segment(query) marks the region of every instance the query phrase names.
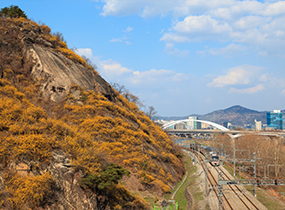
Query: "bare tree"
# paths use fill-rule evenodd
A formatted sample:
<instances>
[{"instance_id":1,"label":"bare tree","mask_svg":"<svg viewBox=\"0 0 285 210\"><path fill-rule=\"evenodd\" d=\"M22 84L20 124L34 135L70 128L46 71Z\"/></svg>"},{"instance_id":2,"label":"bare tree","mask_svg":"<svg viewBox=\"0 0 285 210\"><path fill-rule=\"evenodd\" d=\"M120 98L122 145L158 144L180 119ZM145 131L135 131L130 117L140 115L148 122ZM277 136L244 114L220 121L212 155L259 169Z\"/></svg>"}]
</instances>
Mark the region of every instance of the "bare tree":
<instances>
[{"instance_id":1,"label":"bare tree","mask_svg":"<svg viewBox=\"0 0 285 210\"><path fill-rule=\"evenodd\" d=\"M117 83L111 83L111 85L117 92L123 96L129 101L135 103L140 109L141 111L144 107L145 108L144 112L149 118L153 120L157 118L157 112L153 106L146 107L144 103L140 100L138 96L136 96L129 91L124 85L121 85Z\"/></svg>"},{"instance_id":2,"label":"bare tree","mask_svg":"<svg viewBox=\"0 0 285 210\"><path fill-rule=\"evenodd\" d=\"M92 69L95 70L97 69L97 66L88 58L85 56L83 55L81 56Z\"/></svg>"},{"instance_id":3,"label":"bare tree","mask_svg":"<svg viewBox=\"0 0 285 210\"><path fill-rule=\"evenodd\" d=\"M157 112L153 106L149 106L145 111L146 116L147 116L152 120L156 119L157 117Z\"/></svg>"},{"instance_id":4,"label":"bare tree","mask_svg":"<svg viewBox=\"0 0 285 210\"><path fill-rule=\"evenodd\" d=\"M124 85L121 85L117 83L110 83L113 88L121 94L122 94L127 91L126 90L126 89Z\"/></svg>"},{"instance_id":5,"label":"bare tree","mask_svg":"<svg viewBox=\"0 0 285 210\"><path fill-rule=\"evenodd\" d=\"M59 32L55 32L51 34L56 37L57 37L57 38L65 43L66 43L66 39L65 41L63 34Z\"/></svg>"}]
</instances>

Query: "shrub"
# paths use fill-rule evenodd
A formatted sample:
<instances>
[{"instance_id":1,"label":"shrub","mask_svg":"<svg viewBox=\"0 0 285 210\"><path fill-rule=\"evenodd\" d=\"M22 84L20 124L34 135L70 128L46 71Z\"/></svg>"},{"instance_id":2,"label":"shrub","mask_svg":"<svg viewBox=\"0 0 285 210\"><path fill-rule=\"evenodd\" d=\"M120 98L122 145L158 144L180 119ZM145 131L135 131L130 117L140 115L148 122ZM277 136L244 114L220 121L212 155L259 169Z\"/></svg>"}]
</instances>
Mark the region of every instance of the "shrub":
<instances>
[{"instance_id":1,"label":"shrub","mask_svg":"<svg viewBox=\"0 0 285 210\"><path fill-rule=\"evenodd\" d=\"M27 207L34 209L42 203L52 192L51 188L53 183L53 177L48 173L44 173L46 174L35 176L26 176L22 177L17 174L7 174L4 176L6 188L12 195L6 202L9 203L12 209L28 209Z\"/></svg>"}]
</instances>

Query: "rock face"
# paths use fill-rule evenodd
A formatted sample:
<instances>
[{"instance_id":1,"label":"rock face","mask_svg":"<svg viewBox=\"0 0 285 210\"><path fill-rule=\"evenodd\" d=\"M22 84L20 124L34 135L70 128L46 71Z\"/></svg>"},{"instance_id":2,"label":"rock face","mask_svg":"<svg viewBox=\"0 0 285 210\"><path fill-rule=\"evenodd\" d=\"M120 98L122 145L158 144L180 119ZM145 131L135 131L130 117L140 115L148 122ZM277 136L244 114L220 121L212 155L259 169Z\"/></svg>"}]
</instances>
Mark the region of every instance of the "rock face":
<instances>
[{"instance_id":1,"label":"rock face","mask_svg":"<svg viewBox=\"0 0 285 210\"><path fill-rule=\"evenodd\" d=\"M36 44L31 44L26 47L25 52L27 58L33 60L34 64L31 74L37 80L42 79L42 87L43 95L45 99L49 98L56 103L64 99L69 90L71 85L75 84L80 86L87 90L92 90L101 92L105 96L112 101L114 93L110 85L102 78L94 72L89 71L81 65L75 63L69 59L59 53L60 54L55 53L47 48L40 46Z\"/></svg>"},{"instance_id":2,"label":"rock face","mask_svg":"<svg viewBox=\"0 0 285 210\"><path fill-rule=\"evenodd\" d=\"M64 99L64 98L69 91L72 84L78 85L86 90L93 90L101 93L110 100L114 100L114 92L110 85L100 76L94 71L88 70L82 65L71 60L60 53L54 51L55 46L44 38L43 31L38 27L28 22L24 22L20 27L19 37L24 44L24 55L26 58L34 63L31 74L35 80L42 80L42 85L41 89L43 92L44 99L50 99L56 103ZM1 76L1 66L0 68L0 78Z\"/></svg>"},{"instance_id":3,"label":"rock face","mask_svg":"<svg viewBox=\"0 0 285 210\"><path fill-rule=\"evenodd\" d=\"M93 196L89 197L84 193L78 183L78 181L82 176L81 171L74 172L74 170L72 170L72 166L69 159L65 157L63 151L53 151L53 159L51 162L52 164L48 168L48 172L49 170L54 178L55 178L56 182L55 190L56 196L60 204L62 209L100 209L98 204L97 197L93 195Z\"/></svg>"},{"instance_id":4,"label":"rock face","mask_svg":"<svg viewBox=\"0 0 285 210\"><path fill-rule=\"evenodd\" d=\"M95 210L104 209L108 209L107 204L103 201L98 199L98 197L94 194L90 196L82 190L78 182L83 176L83 174L80 170L75 172L71 163L70 165L70 159L65 156L64 151L58 150L52 152L52 159L50 162L48 167L44 167L38 162L30 161L21 162L16 164L15 162L10 163L9 167L14 169L18 174L26 176L31 176L43 174L47 171L51 173L55 181L53 189L55 195L54 200L47 201L47 206L45 206L45 209L61 209L65 210L70 209L91 209ZM0 173L0 189L3 189L2 182L2 178ZM37 167L39 164L41 167ZM55 200L57 204L55 205Z\"/></svg>"}]
</instances>

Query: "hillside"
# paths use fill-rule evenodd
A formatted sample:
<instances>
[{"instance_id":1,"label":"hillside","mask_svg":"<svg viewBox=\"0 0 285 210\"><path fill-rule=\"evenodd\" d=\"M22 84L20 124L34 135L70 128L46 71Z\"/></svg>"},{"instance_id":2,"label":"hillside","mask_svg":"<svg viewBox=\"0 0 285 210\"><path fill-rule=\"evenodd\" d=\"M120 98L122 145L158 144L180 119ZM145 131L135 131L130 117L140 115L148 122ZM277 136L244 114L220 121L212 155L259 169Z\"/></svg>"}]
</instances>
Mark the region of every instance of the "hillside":
<instances>
[{"instance_id":1,"label":"hillside","mask_svg":"<svg viewBox=\"0 0 285 210\"><path fill-rule=\"evenodd\" d=\"M223 110L217 110L207 114L203 115L197 115L193 114L188 116L182 117L159 117L159 119L170 120L179 120L186 119L190 116L196 116L200 119L203 120L207 120L213 122L215 122L222 125L223 122L230 122L232 125L243 126L246 124L254 124L254 120L256 119L258 121L262 121L263 125L267 123L266 115L266 111L260 112L253 110L237 105L236 105Z\"/></svg>"},{"instance_id":2,"label":"hillside","mask_svg":"<svg viewBox=\"0 0 285 210\"><path fill-rule=\"evenodd\" d=\"M26 18L2 18L0 22L0 189L0 209L149 209L149 204L144 199L145 193L153 199L157 196L161 198L181 179L185 170L181 160L182 156L169 137L142 112L135 103L130 102L116 91L83 59L70 50L60 37L53 36L49 27L45 25L40 25Z\"/></svg>"},{"instance_id":3,"label":"hillside","mask_svg":"<svg viewBox=\"0 0 285 210\"><path fill-rule=\"evenodd\" d=\"M260 112L253 110L248 109L244 107L237 105L226 109L222 110L215 111L202 116L199 119L207 120L221 124L224 122L229 122L233 125L242 126L246 124L254 124L254 120L256 119L258 121L262 121L263 124L266 124L266 112Z\"/></svg>"}]
</instances>

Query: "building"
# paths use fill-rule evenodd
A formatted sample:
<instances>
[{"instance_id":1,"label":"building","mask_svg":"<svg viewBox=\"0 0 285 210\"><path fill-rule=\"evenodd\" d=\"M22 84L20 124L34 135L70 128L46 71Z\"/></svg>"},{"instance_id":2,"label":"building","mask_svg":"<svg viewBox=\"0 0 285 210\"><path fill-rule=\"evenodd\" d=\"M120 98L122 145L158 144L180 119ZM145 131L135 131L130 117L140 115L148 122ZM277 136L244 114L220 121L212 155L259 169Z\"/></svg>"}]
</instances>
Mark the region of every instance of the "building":
<instances>
[{"instance_id":1,"label":"building","mask_svg":"<svg viewBox=\"0 0 285 210\"><path fill-rule=\"evenodd\" d=\"M197 124L197 129L201 129L202 127L202 123L200 122L196 122Z\"/></svg>"},{"instance_id":2,"label":"building","mask_svg":"<svg viewBox=\"0 0 285 210\"><path fill-rule=\"evenodd\" d=\"M255 130L258 130L256 131L262 130L262 122L261 121L257 121L255 118L255 127L254 125Z\"/></svg>"},{"instance_id":3,"label":"building","mask_svg":"<svg viewBox=\"0 0 285 210\"><path fill-rule=\"evenodd\" d=\"M275 110L272 112L267 112L267 126L270 128L274 128L276 130L285 130L285 113L283 113L279 110Z\"/></svg>"},{"instance_id":4,"label":"building","mask_svg":"<svg viewBox=\"0 0 285 210\"><path fill-rule=\"evenodd\" d=\"M223 122L222 124L225 128L229 128L232 124L229 122Z\"/></svg>"},{"instance_id":5,"label":"building","mask_svg":"<svg viewBox=\"0 0 285 210\"><path fill-rule=\"evenodd\" d=\"M194 120L192 121L187 121L187 128L190 129L197 129L197 121L195 120L198 120L198 117L194 116L190 117L189 116L189 120Z\"/></svg>"},{"instance_id":6,"label":"building","mask_svg":"<svg viewBox=\"0 0 285 210\"><path fill-rule=\"evenodd\" d=\"M174 124L174 129L176 129L181 130L186 128L185 123L183 122L179 123L175 125Z\"/></svg>"}]
</instances>

